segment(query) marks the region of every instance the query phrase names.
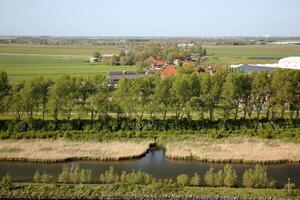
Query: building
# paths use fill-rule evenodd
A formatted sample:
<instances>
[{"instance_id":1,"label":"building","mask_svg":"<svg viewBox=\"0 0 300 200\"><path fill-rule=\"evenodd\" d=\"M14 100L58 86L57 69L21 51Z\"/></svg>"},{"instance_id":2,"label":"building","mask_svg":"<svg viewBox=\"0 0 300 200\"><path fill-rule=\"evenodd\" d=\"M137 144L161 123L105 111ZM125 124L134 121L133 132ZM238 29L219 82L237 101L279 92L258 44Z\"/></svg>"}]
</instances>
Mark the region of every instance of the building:
<instances>
[{"instance_id":1,"label":"building","mask_svg":"<svg viewBox=\"0 0 300 200\"><path fill-rule=\"evenodd\" d=\"M165 66L168 64L166 62L161 60L157 60L152 56L151 55L148 59L148 60L151 64L150 68L153 70L160 70Z\"/></svg>"},{"instance_id":2,"label":"building","mask_svg":"<svg viewBox=\"0 0 300 200\"><path fill-rule=\"evenodd\" d=\"M101 60L98 58L94 57L90 57L89 62L93 63L94 62L99 62Z\"/></svg>"},{"instance_id":3,"label":"building","mask_svg":"<svg viewBox=\"0 0 300 200\"><path fill-rule=\"evenodd\" d=\"M142 78L148 75L148 73L137 73L133 71L124 71L122 72L108 72L107 74L107 78L109 82L109 84L114 85L116 85L120 79L124 78L127 79L133 79Z\"/></svg>"},{"instance_id":4,"label":"building","mask_svg":"<svg viewBox=\"0 0 300 200\"><path fill-rule=\"evenodd\" d=\"M175 66L174 65L170 65L168 66L160 73L160 77L162 78L174 76L176 74L177 70Z\"/></svg>"},{"instance_id":5,"label":"building","mask_svg":"<svg viewBox=\"0 0 300 200\"><path fill-rule=\"evenodd\" d=\"M289 57L281 59L280 59L278 63L272 64L245 64L235 65L231 65L230 68L236 71L242 71L246 73L248 73L266 71L270 73L274 70L277 69L287 69L300 70L300 57Z\"/></svg>"}]
</instances>

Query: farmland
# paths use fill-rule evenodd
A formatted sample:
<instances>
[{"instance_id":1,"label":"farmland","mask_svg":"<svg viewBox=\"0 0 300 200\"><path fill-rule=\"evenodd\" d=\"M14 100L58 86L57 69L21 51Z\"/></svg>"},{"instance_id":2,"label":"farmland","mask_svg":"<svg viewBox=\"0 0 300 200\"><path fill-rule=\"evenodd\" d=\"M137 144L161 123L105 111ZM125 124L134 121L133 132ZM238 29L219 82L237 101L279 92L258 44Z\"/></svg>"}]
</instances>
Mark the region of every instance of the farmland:
<instances>
[{"instance_id":1,"label":"farmland","mask_svg":"<svg viewBox=\"0 0 300 200\"><path fill-rule=\"evenodd\" d=\"M66 45L62 46L54 45L0 45L0 70L7 72L11 81L14 82L26 79L31 79L35 76L40 75L53 79L57 78L59 75L66 74L73 76L79 74L83 76L90 76L99 73L106 73L110 71L135 71L135 66L110 66L98 63L96 64L87 62L88 58L96 51L100 51L102 53L117 53L123 47L116 45ZM228 45L226 46L205 46L207 49L209 60L206 64L212 64L213 66L246 63L275 63L281 58L291 56L296 56L300 54L300 45L294 45Z\"/></svg>"},{"instance_id":2,"label":"farmland","mask_svg":"<svg viewBox=\"0 0 300 200\"><path fill-rule=\"evenodd\" d=\"M110 66L99 64L92 64L87 61L94 51L100 50L103 54L108 52L113 53L118 49L115 47L105 47L65 46L61 47L47 46L9 45L9 46L0 46L0 69L7 72L12 82L28 79L31 79L35 76L41 75L53 79L63 74L74 76L78 74L85 76L89 76L101 73L106 73L110 71L122 71L126 70L130 71L135 70L135 67L121 66Z\"/></svg>"}]
</instances>

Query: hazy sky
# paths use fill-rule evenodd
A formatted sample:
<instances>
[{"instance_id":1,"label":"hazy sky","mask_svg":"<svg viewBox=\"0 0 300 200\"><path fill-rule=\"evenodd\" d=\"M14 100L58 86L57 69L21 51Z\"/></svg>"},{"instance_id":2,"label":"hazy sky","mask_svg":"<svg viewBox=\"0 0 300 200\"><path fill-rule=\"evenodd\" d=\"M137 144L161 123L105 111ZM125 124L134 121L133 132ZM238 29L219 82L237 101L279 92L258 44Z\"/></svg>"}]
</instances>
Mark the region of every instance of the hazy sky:
<instances>
[{"instance_id":1,"label":"hazy sky","mask_svg":"<svg viewBox=\"0 0 300 200\"><path fill-rule=\"evenodd\" d=\"M259 35L296 36L300 36L300 0L0 0L0 35L39 35L62 36L246 36L250 35L254 36Z\"/></svg>"}]
</instances>

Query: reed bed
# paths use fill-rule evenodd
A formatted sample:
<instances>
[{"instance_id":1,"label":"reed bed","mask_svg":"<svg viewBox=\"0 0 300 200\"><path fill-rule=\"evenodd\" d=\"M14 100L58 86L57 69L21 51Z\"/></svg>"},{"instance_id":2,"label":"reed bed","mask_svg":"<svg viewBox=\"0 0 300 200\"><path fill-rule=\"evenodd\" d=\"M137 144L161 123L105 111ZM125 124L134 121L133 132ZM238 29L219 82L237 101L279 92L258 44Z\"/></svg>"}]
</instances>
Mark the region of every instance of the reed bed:
<instances>
[{"instance_id":1,"label":"reed bed","mask_svg":"<svg viewBox=\"0 0 300 200\"><path fill-rule=\"evenodd\" d=\"M159 142L166 148L166 155L168 158L179 159L193 159L208 162L222 162L255 163L277 163L296 162L300 162L300 143L296 143L273 139L271 140L252 137L231 137L219 139L215 139L204 137L177 137L173 139L163 139Z\"/></svg>"},{"instance_id":2,"label":"reed bed","mask_svg":"<svg viewBox=\"0 0 300 200\"><path fill-rule=\"evenodd\" d=\"M59 162L73 160L118 160L136 158L144 155L153 141L149 139L137 139L124 141L120 140L106 141L99 142L93 141L69 141L61 139L55 140L46 139L40 140L32 140L34 139L27 140L0 140L0 160L15 161L49 162Z\"/></svg>"}]
</instances>

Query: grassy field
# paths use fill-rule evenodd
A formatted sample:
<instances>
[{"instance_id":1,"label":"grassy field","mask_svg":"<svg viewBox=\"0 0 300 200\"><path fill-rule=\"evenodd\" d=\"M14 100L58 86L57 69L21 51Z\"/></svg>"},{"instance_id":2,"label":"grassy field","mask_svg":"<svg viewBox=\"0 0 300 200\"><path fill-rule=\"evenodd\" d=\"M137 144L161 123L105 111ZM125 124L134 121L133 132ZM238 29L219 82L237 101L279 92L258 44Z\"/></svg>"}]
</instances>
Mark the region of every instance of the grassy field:
<instances>
[{"instance_id":1,"label":"grassy field","mask_svg":"<svg viewBox=\"0 0 300 200\"><path fill-rule=\"evenodd\" d=\"M179 187L176 185L154 184L146 185L131 185L109 184L45 184L23 183L16 183L14 187L11 191L0 190L0 198L7 199L21 198L26 199L208 199L206 200L213 199L257 199L299 199L299 189L293 190L293 196L287 193L287 190L283 189L260 189L238 188L232 188L186 187Z\"/></svg>"},{"instance_id":2,"label":"grassy field","mask_svg":"<svg viewBox=\"0 0 300 200\"><path fill-rule=\"evenodd\" d=\"M128 159L138 157L144 154L149 149L149 145L154 142L150 139L137 139L125 140L121 141L115 140L98 142L96 141L80 141L80 142L61 140L53 140L46 139L42 140L0 140L0 159L8 159L8 160L12 158L20 160L35 161L63 161L70 158L77 159L109 160L113 160Z\"/></svg>"},{"instance_id":3,"label":"grassy field","mask_svg":"<svg viewBox=\"0 0 300 200\"><path fill-rule=\"evenodd\" d=\"M195 136L178 136L176 137L168 137L159 139L159 143L166 148L166 156L170 158L181 159L193 159L210 162L233 162L256 163L271 163L290 162L288 161L296 162L300 161L300 143L288 142L275 139L272 140L252 137L228 137L220 139L216 139L212 138Z\"/></svg>"},{"instance_id":4,"label":"grassy field","mask_svg":"<svg viewBox=\"0 0 300 200\"><path fill-rule=\"evenodd\" d=\"M259 64L268 63L276 63L280 59L285 57L294 56L300 56L300 45L240 45L238 46L206 46L207 50L211 63L216 64L216 63L223 64L248 64L261 63Z\"/></svg>"},{"instance_id":5,"label":"grassy field","mask_svg":"<svg viewBox=\"0 0 300 200\"><path fill-rule=\"evenodd\" d=\"M106 73L110 71L114 71L135 70L135 67L121 66L109 66L101 64L92 64L86 61L95 51L99 51L103 53L117 53L121 48L117 46L102 46L84 45L60 46L38 45L0 45L0 70L3 70L7 72L12 82L25 79L30 79L38 75L42 75L54 79L62 74L68 74L74 76L78 74L85 76L90 76L99 73ZM300 45L246 45L242 46L206 46L209 57L209 63L214 65L219 64L227 64L225 65L244 63L275 63L281 58L291 56L300 56Z\"/></svg>"},{"instance_id":6,"label":"grassy field","mask_svg":"<svg viewBox=\"0 0 300 200\"><path fill-rule=\"evenodd\" d=\"M100 51L104 53L113 53L117 51L117 48L103 46L99 47L95 46L57 46L34 46L22 45L18 46L14 45L2 45L0 48L0 70L7 72L11 81L15 82L20 80L31 79L35 76L42 75L49 78L54 79L63 74L74 76L78 75L87 76L92 76L101 73L106 73L110 71L134 71L136 67L122 66L110 66L97 63L92 63L86 62L95 51Z\"/></svg>"}]
</instances>

